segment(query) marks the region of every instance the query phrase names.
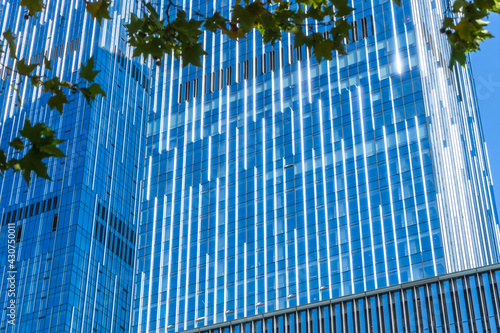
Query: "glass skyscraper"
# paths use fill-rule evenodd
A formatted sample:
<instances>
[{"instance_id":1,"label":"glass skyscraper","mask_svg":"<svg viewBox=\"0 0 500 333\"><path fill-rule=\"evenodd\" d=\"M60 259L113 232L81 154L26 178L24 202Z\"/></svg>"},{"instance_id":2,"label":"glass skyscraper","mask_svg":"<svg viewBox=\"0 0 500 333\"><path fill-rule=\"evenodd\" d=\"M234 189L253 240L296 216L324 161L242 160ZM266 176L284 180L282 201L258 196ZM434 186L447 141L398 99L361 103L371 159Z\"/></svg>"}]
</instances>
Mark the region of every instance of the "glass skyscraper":
<instances>
[{"instance_id":1,"label":"glass skyscraper","mask_svg":"<svg viewBox=\"0 0 500 333\"><path fill-rule=\"evenodd\" d=\"M0 330L11 332L166 332L182 331L220 333L428 332L498 331L500 327L499 265L478 268L500 262L500 234L487 156L470 67L448 69L448 45L439 31L446 5L444 1L403 0L400 7L387 0L353 0L356 11L348 17L354 28L346 44L347 56L334 54L332 61L317 62L305 47L295 48L289 34L275 45L264 45L258 31L237 42L206 31L201 37L208 55L202 58L203 67L182 66L182 60L165 57L159 66L132 57L123 25L131 13L141 13L142 1L113 1L110 12L114 19L100 25L84 13L84 1L48 1L41 18L24 20L18 0L0 3L0 22L18 35L18 57L40 64L44 55L52 61L52 70L38 69L40 74L55 75L77 83L79 65L93 55L100 73L96 78L108 95L88 105L80 94L73 94L62 116L47 107L47 95L25 83L7 68L15 62L4 55L1 59L1 148L10 153L7 143L16 135L25 118L48 123L66 142L61 146L68 158L49 161L50 181L35 178L28 188L19 174L7 173L0 181L0 216L2 220L0 255L0 300L8 305L7 239L9 226L16 227L17 257L17 326L8 325L7 310L0 315ZM232 1L178 1L191 18L195 11L209 16L216 10L229 18ZM322 32L325 28L310 21L306 30ZM163 18L166 1L154 2ZM19 90L23 104L18 104L11 84Z\"/></svg>"},{"instance_id":2,"label":"glass skyscraper","mask_svg":"<svg viewBox=\"0 0 500 333\"><path fill-rule=\"evenodd\" d=\"M246 329L232 323L251 318L249 332L259 332L254 320L262 314L361 293L499 262L498 223L489 169L470 67L448 69L449 47L444 35L439 32L446 7L445 1L403 1L400 7L387 0L352 1L356 11L348 17L354 26L345 56L335 54L332 61L317 62L305 47L294 48L292 36L286 35L275 45L264 45L257 31L237 43L220 34L204 33L201 39L208 54L202 60L203 67L183 66L181 62L166 57L161 67L155 69L147 131L142 203L135 273L133 332L181 331L211 325L210 331ZM208 16L216 10L228 18L231 1L178 2L191 17L195 11ZM306 30L320 31L325 28L311 21ZM345 325L342 332L356 332ZM429 322L419 330L435 325Z\"/></svg>"},{"instance_id":3,"label":"glass skyscraper","mask_svg":"<svg viewBox=\"0 0 500 333\"><path fill-rule=\"evenodd\" d=\"M62 116L47 106L49 95L31 87L27 80L8 70L14 66L14 61L4 54L1 59L0 104L1 109L0 130L1 147L10 155L14 151L6 144L16 137L27 116L32 123L44 122L57 132L57 137L67 141L60 146L68 158L48 160L48 173L52 181L34 177L28 188L20 173L7 172L0 180L0 212L2 220L0 255L0 295L3 309L12 297L8 292L8 225L14 225L16 229L16 283L15 297L17 308L15 326L8 324L7 309L0 313L0 331L8 332L128 332L132 298L136 227L139 215L140 182L144 155L144 138L149 97L147 87L150 77L146 68L139 59L132 60L131 54L125 43L124 19L138 6L132 1L116 1L112 9L114 20L105 21L101 27L86 13L84 1L44 1L46 7L39 18L24 19L25 12L17 0L0 2L0 20L3 31L10 27L17 37L17 56L31 63L43 64L43 55L51 61L52 71L41 65L35 74L50 77L54 75L70 82L79 83L79 66L93 56L98 70L97 81L108 95L88 105L80 93L70 95ZM22 105L18 103L11 85L19 90Z\"/></svg>"}]
</instances>

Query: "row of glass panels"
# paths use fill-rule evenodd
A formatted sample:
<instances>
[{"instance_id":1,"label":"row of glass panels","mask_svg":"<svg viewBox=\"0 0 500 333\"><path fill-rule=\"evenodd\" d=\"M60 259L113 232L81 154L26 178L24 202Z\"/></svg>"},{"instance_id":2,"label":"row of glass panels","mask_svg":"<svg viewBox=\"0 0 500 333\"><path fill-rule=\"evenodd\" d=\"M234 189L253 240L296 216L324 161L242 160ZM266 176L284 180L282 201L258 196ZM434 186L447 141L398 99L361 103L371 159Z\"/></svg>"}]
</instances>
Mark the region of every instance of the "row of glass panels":
<instances>
[{"instance_id":1,"label":"row of glass panels","mask_svg":"<svg viewBox=\"0 0 500 333\"><path fill-rule=\"evenodd\" d=\"M324 305L313 306L306 309L292 309L288 312L276 314L269 313L264 315L265 318L252 317L246 322L235 324L227 323L208 330L199 329L203 333L324 333L331 332L340 333L377 332L500 332L500 300L499 295L500 267L493 270L427 283L395 289L367 296L356 297ZM203 321L199 317L200 325Z\"/></svg>"}]
</instances>

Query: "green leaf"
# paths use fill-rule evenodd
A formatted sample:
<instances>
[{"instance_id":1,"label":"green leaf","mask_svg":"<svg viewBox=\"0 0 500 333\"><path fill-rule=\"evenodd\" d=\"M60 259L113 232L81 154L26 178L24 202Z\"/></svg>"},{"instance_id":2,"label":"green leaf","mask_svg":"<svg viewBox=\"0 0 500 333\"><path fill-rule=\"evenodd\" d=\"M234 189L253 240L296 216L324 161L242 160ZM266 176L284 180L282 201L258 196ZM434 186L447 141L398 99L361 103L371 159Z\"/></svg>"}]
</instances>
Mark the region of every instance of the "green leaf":
<instances>
[{"instance_id":1,"label":"green leaf","mask_svg":"<svg viewBox=\"0 0 500 333\"><path fill-rule=\"evenodd\" d=\"M313 50L317 60L319 64L323 58L326 60L332 60L332 53L334 49L334 42L331 40L327 39L323 39L323 38L320 33L319 36L316 36Z\"/></svg>"},{"instance_id":2,"label":"green leaf","mask_svg":"<svg viewBox=\"0 0 500 333\"><path fill-rule=\"evenodd\" d=\"M4 172L8 170L10 168L7 163L7 158L4 151L0 149L0 176L2 176Z\"/></svg>"},{"instance_id":3,"label":"green leaf","mask_svg":"<svg viewBox=\"0 0 500 333\"><path fill-rule=\"evenodd\" d=\"M99 84L95 83L93 83L90 87L86 88L79 88L79 89L85 98L88 104L89 103L90 105L90 102L95 100L95 98L99 95L106 96L105 92L102 89Z\"/></svg>"},{"instance_id":4,"label":"green leaf","mask_svg":"<svg viewBox=\"0 0 500 333\"><path fill-rule=\"evenodd\" d=\"M10 168L14 169L14 172L17 172L22 170L22 168L18 160L17 159L13 159L9 161L8 164Z\"/></svg>"},{"instance_id":5,"label":"green leaf","mask_svg":"<svg viewBox=\"0 0 500 333\"><path fill-rule=\"evenodd\" d=\"M48 70L52 70L51 65L51 61L49 60L44 56L43 59L45 68Z\"/></svg>"},{"instance_id":6,"label":"green leaf","mask_svg":"<svg viewBox=\"0 0 500 333\"><path fill-rule=\"evenodd\" d=\"M40 151L41 151L50 155L53 157L62 158L67 156L58 148L55 145L59 143L60 140L54 140L53 143L40 147Z\"/></svg>"},{"instance_id":7,"label":"green leaf","mask_svg":"<svg viewBox=\"0 0 500 333\"><path fill-rule=\"evenodd\" d=\"M495 8L495 1L493 0L474 0L474 4L481 10L491 10L494 6Z\"/></svg>"},{"instance_id":8,"label":"green leaf","mask_svg":"<svg viewBox=\"0 0 500 333\"><path fill-rule=\"evenodd\" d=\"M455 2L453 4L453 12L458 13L461 9L463 7L469 4L467 2L466 0L455 0Z\"/></svg>"},{"instance_id":9,"label":"green leaf","mask_svg":"<svg viewBox=\"0 0 500 333\"><path fill-rule=\"evenodd\" d=\"M69 103L66 96L62 91L63 90L58 90L54 95L49 98L48 102L48 106L52 109L56 108L56 109L62 116L64 104L69 104Z\"/></svg>"},{"instance_id":10,"label":"green leaf","mask_svg":"<svg viewBox=\"0 0 500 333\"><path fill-rule=\"evenodd\" d=\"M198 43L199 37L202 33L200 29L202 22L191 19L190 21L185 20L187 14L183 11L179 11L175 20L170 24L171 28L176 32L176 37L180 44L193 44Z\"/></svg>"},{"instance_id":11,"label":"green leaf","mask_svg":"<svg viewBox=\"0 0 500 333\"><path fill-rule=\"evenodd\" d=\"M18 73L25 76L29 76L32 71L39 65L36 64L28 65L25 63L25 59L20 59L16 64L16 68Z\"/></svg>"},{"instance_id":12,"label":"green leaf","mask_svg":"<svg viewBox=\"0 0 500 333\"><path fill-rule=\"evenodd\" d=\"M14 138L11 142L8 143L9 145L10 146L17 150L21 150L24 149L24 145L22 139L18 138Z\"/></svg>"},{"instance_id":13,"label":"green leaf","mask_svg":"<svg viewBox=\"0 0 500 333\"><path fill-rule=\"evenodd\" d=\"M473 33L477 30L475 26L468 20L464 20L462 19L455 27L455 29L460 37L462 39L473 43L474 39Z\"/></svg>"},{"instance_id":14,"label":"green leaf","mask_svg":"<svg viewBox=\"0 0 500 333\"><path fill-rule=\"evenodd\" d=\"M306 45L307 47L311 47L313 42L313 38L312 35L305 35L303 31L301 29L299 32L294 35L294 47L297 48L302 47L300 46Z\"/></svg>"},{"instance_id":15,"label":"green leaf","mask_svg":"<svg viewBox=\"0 0 500 333\"><path fill-rule=\"evenodd\" d=\"M282 35L281 30L278 26L278 22L274 16L270 13L266 11L259 16L256 21L257 22L256 26L262 35L264 44L266 44L270 42L273 46L276 41L280 40Z\"/></svg>"},{"instance_id":16,"label":"green leaf","mask_svg":"<svg viewBox=\"0 0 500 333\"><path fill-rule=\"evenodd\" d=\"M446 17L443 21L443 28L454 28L454 22L453 18L449 17Z\"/></svg>"},{"instance_id":17,"label":"green leaf","mask_svg":"<svg viewBox=\"0 0 500 333\"><path fill-rule=\"evenodd\" d=\"M65 94L62 90L62 88L73 88L73 85L66 81L60 82L59 77L54 77L49 80L42 82L43 90L45 92L49 92L53 95L48 99L48 104L51 109L56 108L58 112L62 114L64 105L69 103Z\"/></svg>"},{"instance_id":18,"label":"green leaf","mask_svg":"<svg viewBox=\"0 0 500 333\"><path fill-rule=\"evenodd\" d=\"M226 35L231 39L236 41L239 39L245 39L246 37L246 36L241 30L236 28L236 29L232 30L234 29L227 30L229 29L220 29L222 33Z\"/></svg>"},{"instance_id":19,"label":"green leaf","mask_svg":"<svg viewBox=\"0 0 500 333\"><path fill-rule=\"evenodd\" d=\"M16 93L17 101L20 107L21 105L22 107L22 101L21 96L18 90L15 86L11 84L10 86Z\"/></svg>"},{"instance_id":20,"label":"green leaf","mask_svg":"<svg viewBox=\"0 0 500 333\"><path fill-rule=\"evenodd\" d=\"M29 140L33 146L43 146L49 144L53 144L54 140L57 141L55 144L62 143L63 141L54 139L55 132L53 131L43 123L37 123L33 127L27 117L24 124L23 129L18 132L22 135L21 136Z\"/></svg>"},{"instance_id":21,"label":"green leaf","mask_svg":"<svg viewBox=\"0 0 500 333\"><path fill-rule=\"evenodd\" d=\"M330 1L328 0L311 0L312 4L307 9L306 16L318 21L323 21L327 16L330 17L335 14L335 9L333 5L337 0Z\"/></svg>"},{"instance_id":22,"label":"green leaf","mask_svg":"<svg viewBox=\"0 0 500 333\"><path fill-rule=\"evenodd\" d=\"M40 156L35 149L30 149L26 155L20 160L18 167L22 173L24 179L29 186L30 183L32 170L38 177L50 180L52 179L48 176L46 164L42 161L43 157Z\"/></svg>"},{"instance_id":23,"label":"green leaf","mask_svg":"<svg viewBox=\"0 0 500 333\"><path fill-rule=\"evenodd\" d=\"M21 171L25 180L29 185L32 171L39 177L51 180L47 173L47 167L43 160L44 158L53 157L63 157L63 153L55 146L63 142L62 140L56 140L54 136L55 132L50 129L50 127L46 127L44 123L38 123L32 126L29 120L25 119L24 128L18 132L22 135L21 136L29 140L31 144L31 147L24 157L19 160L14 159L9 162L9 166L16 172Z\"/></svg>"},{"instance_id":24,"label":"green leaf","mask_svg":"<svg viewBox=\"0 0 500 333\"><path fill-rule=\"evenodd\" d=\"M494 6L489 10L495 13L500 14L500 1L495 0L495 3Z\"/></svg>"},{"instance_id":25,"label":"green leaf","mask_svg":"<svg viewBox=\"0 0 500 333\"><path fill-rule=\"evenodd\" d=\"M228 20L225 18L221 16L219 12L215 12L212 16L205 19L204 25L205 29L215 33L218 29L226 29L227 27Z\"/></svg>"},{"instance_id":26,"label":"green leaf","mask_svg":"<svg viewBox=\"0 0 500 333\"><path fill-rule=\"evenodd\" d=\"M31 85L35 87L39 87L42 82L43 82L41 78L41 76L34 75L30 77L31 81Z\"/></svg>"},{"instance_id":27,"label":"green leaf","mask_svg":"<svg viewBox=\"0 0 500 333\"><path fill-rule=\"evenodd\" d=\"M65 141L55 139L55 132L50 129L50 127L46 127L44 123L38 123L32 126L29 120L25 119L24 127L19 132L23 138L28 139L30 148L26 154L20 159L13 158L7 161L4 151L0 150L0 174L5 171L11 169L15 172L21 172L23 177L29 186L31 179L31 173L33 172L39 177L51 180L47 172L47 166L43 159L51 157L65 157L64 153L56 146ZM16 138L8 144L18 150L24 149L23 139Z\"/></svg>"},{"instance_id":28,"label":"green leaf","mask_svg":"<svg viewBox=\"0 0 500 333\"><path fill-rule=\"evenodd\" d=\"M30 16L34 16L37 12L42 12L42 11L45 7L43 1L41 0L21 0L20 5L26 7L27 7L28 11Z\"/></svg>"},{"instance_id":29,"label":"green leaf","mask_svg":"<svg viewBox=\"0 0 500 333\"><path fill-rule=\"evenodd\" d=\"M142 55L146 58L150 55L155 59L160 59L166 52L163 51L164 45L158 38L154 38L147 42L143 39L139 37L134 37L129 39L129 45L134 47L132 57L138 57Z\"/></svg>"},{"instance_id":30,"label":"green leaf","mask_svg":"<svg viewBox=\"0 0 500 333\"><path fill-rule=\"evenodd\" d=\"M109 0L98 0L100 1L91 2L87 2L86 9L89 14L95 19L97 20L100 25L101 25L102 21L102 19L107 19L111 20L112 18L109 13L109 8L110 4L111 4Z\"/></svg>"},{"instance_id":31,"label":"green leaf","mask_svg":"<svg viewBox=\"0 0 500 333\"><path fill-rule=\"evenodd\" d=\"M198 43L192 46L187 46L182 50L183 64L184 68L186 65L191 64L195 66L200 67L202 66L201 61L201 56L207 54L203 49L202 44Z\"/></svg>"},{"instance_id":32,"label":"green leaf","mask_svg":"<svg viewBox=\"0 0 500 333\"><path fill-rule=\"evenodd\" d=\"M9 29L3 33L3 36L7 42L9 49L9 55L10 57L15 59L16 57L17 46L15 42L16 37L15 37L10 29Z\"/></svg>"},{"instance_id":33,"label":"green leaf","mask_svg":"<svg viewBox=\"0 0 500 333\"><path fill-rule=\"evenodd\" d=\"M126 28L129 35L132 34L139 32L139 30L143 28L145 22L145 18L138 18L136 14L132 13L130 17L130 23L125 25Z\"/></svg>"},{"instance_id":34,"label":"green leaf","mask_svg":"<svg viewBox=\"0 0 500 333\"><path fill-rule=\"evenodd\" d=\"M60 81L58 77L54 77L42 83L44 92L49 92L53 94L55 94L58 90L62 89L60 87L61 84Z\"/></svg>"},{"instance_id":35,"label":"green leaf","mask_svg":"<svg viewBox=\"0 0 500 333\"><path fill-rule=\"evenodd\" d=\"M333 3L335 7L336 11L336 12L335 16L340 17L342 17L350 14L350 13L355 9L349 6L348 7L349 1L347 0L335 0Z\"/></svg>"},{"instance_id":36,"label":"green leaf","mask_svg":"<svg viewBox=\"0 0 500 333\"><path fill-rule=\"evenodd\" d=\"M457 62L463 66L465 65L466 59L466 53L464 49L463 48L459 48L457 45L450 42L451 48L450 60L449 65L449 69L452 70L454 65L456 61Z\"/></svg>"},{"instance_id":37,"label":"green leaf","mask_svg":"<svg viewBox=\"0 0 500 333\"><path fill-rule=\"evenodd\" d=\"M66 88L70 89L74 88L74 85L71 83L67 81L61 81L60 86Z\"/></svg>"},{"instance_id":38,"label":"green leaf","mask_svg":"<svg viewBox=\"0 0 500 333\"><path fill-rule=\"evenodd\" d=\"M252 3L244 7L240 5L234 5L233 10L232 22L239 22L239 27L244 34L248 33L255 27L257 18L264 13L268 12L263 8L264 4L259 2L252 2Z\"/></svg>"},{"instance_id":39,"label":"green leaf","mask_svg":"<svg viewBox=\"0 0 500 333\"><path fill-rule=\"evenodd\" d=\"M94 82L96 75L101 71L94 71L94 60L92 56L87 62L88 63L84 66L82 62L80 72L80 77L88 81L89 82Z\"/></svg>"},{"instance_id":40,"label":"green leaf","mask_svg":"<svg viewBox=\"0 0 500 333\"><path fill-rule=\"evenodd\" d=\"M335 27L331 30L331 34L340 36L342 39L345 38L349 38L349 33L350 31L353 27L347 20L343 19L338 19L335 24Z\"/></svg>"},{"instance_id":41,"label":"green leaf","mask_svg":"<svg viewBox=\"0 0 500 333\"><path fill-rule=\"evenodd\" d=\"M146 5L146 7L148 11L149 12L151 17L155 20L159 20L160 16L155 9L153 5L149 2L147 2Z\"/></svg>"},{"instance_id":42,"label":"green leaf","mask_svg":"<svg viewBox=\"0 0 500 333\"><path fill-rule=\"evenodd\" d=\"M93 95L93 98L97 97L97 95L100 95L104 97L106 96L106 94L99 84L95 83L94 83L88 88L91 94L92 97Z\"/></svg>"},{"instance_id":43,"label":"green leaf","mask_svg":"<svg viewBox=\"0 0 500 333\"><path fill-rule=\"evenodd\" d=\"M31 126L30 120L26 118L24 124L23 129L18 132L24 137L27 138L30 142L34 143L37 139L37 132L41 131L40 127L44 127L45 125L44 123L40 123L35 125L35 127Z\"/></svg>"}]
</instances>

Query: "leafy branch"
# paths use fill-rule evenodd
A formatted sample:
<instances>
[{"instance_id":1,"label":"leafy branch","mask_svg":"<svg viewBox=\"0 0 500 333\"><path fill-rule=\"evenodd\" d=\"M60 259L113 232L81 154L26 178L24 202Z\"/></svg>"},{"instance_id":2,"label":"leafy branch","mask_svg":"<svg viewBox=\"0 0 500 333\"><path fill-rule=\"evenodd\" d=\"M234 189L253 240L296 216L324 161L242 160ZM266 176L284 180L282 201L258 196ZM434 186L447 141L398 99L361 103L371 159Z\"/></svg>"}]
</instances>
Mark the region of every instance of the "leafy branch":
<instances>
[{"instance_id":1,"label":"leafy branch","mask_svg":"<svg viewBox=\"0 0 500 333\"><path fill-rule=\"evenodd\" d=\"M208 17L196 11L192 12L196 18L188 18L182 7L168 0L165 9L165 19L161 19L155 7L146 0L141 0L144 5L142 16L131 14L130 21L126 26L128 37L128 45L133 48L133 57L152 57L159 66L164 54L183 59L183 66L192 65L201 67L201 57L207 54L199 40L204 31L220 32L233 40L245 39L247 34L255 29L259 31L265 43L274 44L281 40L283 31L293 35L294 47L306 46L320 63L323 59L331 60L334 52L345 55L344 42L350 38L351 25L346 17L355 9L349 6L349 0L297 0L290 2L279 0L266 0L262 1L241 0L231 7L231 19L223 17L218 11ZM466 53L480 50L480 43L493 36L485 29L488 23L484 20L492 13L500 14L500 0L456 0L444 19L441 32L447 35L451 50L450 69L457 62L464 65L466 61ZM34 74L39 66L17 58L16 36L8 29L2 35L7 44L9 56L16 61L13 72L28 79L33 88L41 88L43 92L50 94L48 106L62 114L65 104L68 104L67 92L73 93L80 92L89 104L98 96L106 94L95 80L99 72L94 69L94 59L90 58L85 65L81 65L80 76L87 84L76 85L56 77L49 78ZM50 157L60 158L65 156L56 146L64 141L55 138L55 133L42 123L32 126L27 118L23 128L20 132L20 136L12 140L9 144L18 154L26 150L26 154L20 159L8 159L4 151L0 150L0 174L12 168L16 172L21 171L25 180L29 184L31 171L43 178L49 179L43 159ZM105 20L112 20L109 10L112 0L83 0L87 12L100 24ZM42 13L45 7L43 0L21 0L20 5L26 9L25 19L32 17L37 18L37 14ZM326 36L313 29L320 26L327 32ZM44 58L44 68L51 71L50 62ZM12 85L17 94L20 103L21 97L17 88ZM401 0L393 0L399 6ZM0 44L0 52L5 52Z\"/></svg>"},{"instance_id":2,"label":"leafy branch","mask_svg":"<svg viewBox=\"0 0 500 333\"><path fill-rule=\"evenodd\" d=\"M23 157L7 159L7 154L0 149L0 175L10 169L16 172L21 171L25 181L29 186L32 170L38 177L49 179L46 165L42 160L51 157L59 158L66 157L58 147L65 140L56 139L55 132L43 123L38 123L33 126L27 118L23 128L19 132L20 136L13 139L8 145L16 151L16 156L20 155L22 151L27 150ZM8 29L3 35L9 49L9 57L15 60L15 69L8 68L13 73L29 79L29 83L35 88L41 88L43 92L51 94L47 104L51 109L55 109L62 115L65 104L69 104L66 91L73 93L80 91L88 103L94 100L99 95L105 96L105 92L101 89L100 85L94 82L99 71L94 71L94 61L92 57L88 60L86 65L81 64L80 78L86 80L89 86L85 84L79 86L63 80L56 76L47 79L46 78L32 73L39 67L39 64L28 64L25 59L18 59L16 55L17 51L16 36ZM31 16L38 12L36 2L25 2L20 3L36 7L27 7ZM44 57L44 67L48 70L52 69L49 60ZM17 88L11 85L16 92L19 105L21 105L22 100Z\"/></svg>"},{"instance_id":3,"label":"leafy branch","mask_svg":"<svg viewBox=\"0 0 500 333\"><path fill-rule=\"evenodd\" d=\"M445 18L440 32L446 34L451 48L451 56L449 66L451 70L456 61L462 65L466 64L466 54L470 52L475 52L480 50L480 42L484 42L486 39L493 38L490 32L485 29L488 23L485 19L489 17L490 13L500 14L500 1L494 0L476 0L472 1L460 0L456 0L448 14Z\"/></svg>"},{"instance_id":4,"label":"leafy branch","mask_svg":"<svg viewBox=\"0 0 500 333\"><path fill-rule=\"evenodd\" d=\"M176 58L182 57L184 66L190 64L201 66L200 57L207 54L198 40L204 29L215 33L219 31L233 40L244 39L249 32L256 28L261 34L264 42L274 44L282 38L282 32L291 33L294 37L295 48L305 45L311 49L319 62L323 59L331 60L333 51L345 54L343 41L349 38L349 32L352 27L347 21L345 17L355 9L348 6L348 0L297 0L297 10L292 10L290 2L268 0L264 3L258 1L252 2L246 1L232 6L232 20L224 18L220 13L216 12L210 17L204 17L199 13L195 13L200 19L186 19L187 14L170 0L166 8L166 19L162 19L154 7L148 2L145 6L147 10L140 18L136 14L131 14L130 23L126 25L129 39L128 44L134 48L133 57L142 56L146 59L150 55L159 65L164 54L172 54ZM329 19L322 24L332 27L329 31L331 38L325 38L323 34L314 32L306 34L307 19L318 21ZM174 20L168 19L171 5L178 11Z\"/></svg>"},{"instance_id":5,"label":"leafy branch","mask_svg":"<svg viewBox=\"0 0 500 333\"><path fill-rule=\"evenodd\" d=\"M7 156L3 150L0 150L0 175L11 168L15 172L21 172L25 181L29 186L32 170L39 177L50 180L47 170L47 166L42 160L49 157L63 158L67 156L56 146L64 142L64 140L59 140L55 138L55 132L53 131L43 123L39 123L32 126L29 120L26 119L22 130L19 131L20 136L13 139L8 145L18 152L28 149L22 158L17 159L13 158L7 161ZM26 140L30 143L25 145Z\"/></svg>"}]
</instances>

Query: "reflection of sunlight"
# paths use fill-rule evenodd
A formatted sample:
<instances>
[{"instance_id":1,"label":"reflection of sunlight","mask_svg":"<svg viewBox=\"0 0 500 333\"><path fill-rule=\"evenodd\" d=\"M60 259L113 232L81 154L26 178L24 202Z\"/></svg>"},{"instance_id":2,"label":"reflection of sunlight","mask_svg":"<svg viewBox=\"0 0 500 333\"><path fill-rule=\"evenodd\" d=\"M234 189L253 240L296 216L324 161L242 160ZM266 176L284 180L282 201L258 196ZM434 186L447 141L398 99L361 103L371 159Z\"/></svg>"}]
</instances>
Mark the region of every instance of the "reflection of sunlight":
<instances>
[{"instance_id":1,"label":"reflection of sunlight","mask_svg":"<svg viewBox=\"0 0 500 333\"><path fill-rule=\"evenodd\" d=\"M396 55L396 65L397 71L400 75L402 71L401 59L400 61L400 59L399 52L397 52Z\"/></svg>"},{"instance_id":2,"label":"reflection of sunlight","mask_svg":"<svg viewBox=\"0 0 500 333\"><path fill-rule=\"evenodd\" d=\"M399 47L397 38L397 34L393 35L395 47L396 65L396 70L398 74L401 74L401 64L399 52ZM396 26L395 20L395 16L393 3L391 0L391 10L393 27L394 31L397 31Z\"/></svg>"}]
</instances>

